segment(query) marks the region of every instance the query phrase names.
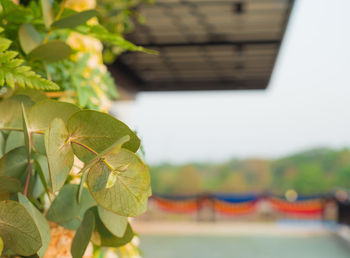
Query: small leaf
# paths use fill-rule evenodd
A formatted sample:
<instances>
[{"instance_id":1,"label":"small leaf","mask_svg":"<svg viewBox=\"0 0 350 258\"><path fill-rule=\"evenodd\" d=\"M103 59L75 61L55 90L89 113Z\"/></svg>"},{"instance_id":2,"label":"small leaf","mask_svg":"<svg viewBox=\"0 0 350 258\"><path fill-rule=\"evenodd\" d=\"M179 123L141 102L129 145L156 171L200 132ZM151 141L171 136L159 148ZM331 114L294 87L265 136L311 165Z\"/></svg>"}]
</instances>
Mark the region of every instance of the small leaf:
<instances>
[{"instance_id":1,"label":"small leaf","mask_svg":"<svg viewBox=\"0 0 350 258\"><path fill-rule=\"evenodd\" d=\"M145 202L147 202L150 180L150 176L147 168L137 155L130 151L123 148L118 154L109 154L104 157L104 161L100 161L90 168L87 179L87 184L92 195L99 205L105 209L109 210L122 216L130 216L132 217L140 215L144 210ZM107 184L108 177L111 172L110 167L116 169L127 164L129 164L127 168L124 172L116 171L116 183L110 188L101 187ZM105 162L109 164L108 167Z\"/></svg>"},{"instance_id":2,"label":"small leaf","mask_svg":"<svg viewBox=\"0 0 350 258\"><path fill-rule=\"evenodd\" d=\"M79 25L83 24L92 18L98 15L98 12L95 10L88 10L80 12L79 12L61 19L54 22L51 26L52 28L56 28L60 29L65 28L73 28Z\"/></svg>"},{"instance_id":3,"label":"small leaf","mask_svg":"<svg viewBox=\"0 0 350 258\"><path fill-rule=\"evenodd\" d=\"M76 217L82 218L87 209L97 204L91 196L89 192L85 187L83 188L80 202L78 203L76 198L78 191L80 185L70 184L65 184L62 188L52 203L47 213L46 218L63 226L66 223L70 223L70 228L75 229L79 226L80 222Z\"/></svg>"},{"instance_id":4,"label":"small leaf","mask_svg":"<svg viewBox=\"0 0 350 258\"><path fill-rule=\"evenodd\" d=\"M39 257L43 257L50 242L51 235L50 230L50 228L47 221L40 211L35 208L34 206L23 194L19 193L18 196L19 201L26 209L32 217L39 231L42 241L42 246L38 251L37 253Z\"/></svg>"},{"instance_id":5,"label":"small leaf","mask_svg":"<svg viewBox=\"0 0 350 258\"><path fill-rule=\"evenodd\" d=\"M85 214L83 220L76 233L73 239L71 249L71 253L73 258L79 258L83 257L84 254L90 240L92 234L95 228L95 222L94 213L90 210L88 210Z\"/></svg>"},{"instance_id":6,"label":"small leaf","mask_svg":"<svg viewBox=\"0 0 350 258\"><path fill-rule=\"evenodd\" d=\"M4 242L4 246L12 251L18 255L29 256L34 254L40 249L42 245L42 241L40 233L38 228L36 225L34 220L24 206L19 203L14 201L9 200L7 201L0 201L0 236Z\"/></svg>"},{"instance_id":7,"label":"small leaf","mask_svg":"<svg viewBox=\"0 0 350 258\"><path fill-rule=\"evenodd\" d=\"M106 228L117 237L122 237L124 234L126 230L128 223L128 218L109 211L102 208L103 207L98 206L98 213L101 220Z\"/></svg>"},{"instance_id":8,"label":"small leaf","mask_svg":"<svg viewBox=\"0 0 350 258\"><path fill-rule=\"evenodd\" d=\"M52 1L50 0L41 0L42 11L45 25L46 29L47 27L48 29L54 20L54 15L52 5Z\"/></svg>"},{"instance_id":9,"label":"small leaf","mask_svg":"<svg viewBox=\"0 0 350 258\"><path fill-rule=\"evenodd\" d=\"M53 193L59 190L63 186L72 167L74 162L74 155L69 140L68 142L69 135L63 120L59 118L55 118L51 123L50 126L45 133L45 145L49 168L51 184L52 191Z\"/></svg>"},{"instance_id":10,"label":"small leaf","mask_svg":"<svg viewBox=\"0 0 350 258\"><path fill-rule=\"evenodd\" d=\"M96 156L86 149L86 147L92 149L97 153L101 153L117 141L127 135L130 136L130 140L123 145L123 148L136 152L140 145L140 141L136 135L125 124L113 117L105 113L88 110L83 110L74 114L68 121L67 125L71 138L72 145L75 155L84 162L88 162Z\"/></svg>"},{"instance_id":11,"label":"small leaf","mask_svg":"<svg viewBox=\"0 0 350 258\"><path fill-rule=\"evenodd\" d=\"M19 30L19 39L21 46L21 47L26 54L27 54L33 50L35 48L41 44L41 37L39 33L34 27L32 24L22 24L22 25Z\"/></svg>"},{"instance_id":12,"label":"small leaf","mask_svg":"<svg viewBox=\"0 0 350 258\"><path fill-rule=\"evenodd\" d=\"M40 45L34 49L29 53L29 56L34 59L37 59L49 62L54 62L65 59L71 54L71 49L69 45L68 45L62 41L56 40L52 40L54 41L49 41L48 43Z\"/></svg>"}]
</instances>

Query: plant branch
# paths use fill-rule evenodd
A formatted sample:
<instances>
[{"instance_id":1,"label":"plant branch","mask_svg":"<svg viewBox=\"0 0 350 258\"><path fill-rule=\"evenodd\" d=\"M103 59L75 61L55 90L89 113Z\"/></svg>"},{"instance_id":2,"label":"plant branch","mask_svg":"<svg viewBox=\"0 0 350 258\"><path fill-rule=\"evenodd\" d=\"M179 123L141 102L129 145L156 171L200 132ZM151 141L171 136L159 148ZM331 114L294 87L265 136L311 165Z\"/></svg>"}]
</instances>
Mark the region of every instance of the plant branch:
<instances>
[{"instance_id":1,"label":"plant branch","mask_svg":"<svg viewBox=\"0 0 350 258\"><path fill-rule=\"evenodd\" d=\"M23 132L23 129L16 128L4 127L0 127L0 131L1 130L16 131Z\"/></svg>"}]
</instances>

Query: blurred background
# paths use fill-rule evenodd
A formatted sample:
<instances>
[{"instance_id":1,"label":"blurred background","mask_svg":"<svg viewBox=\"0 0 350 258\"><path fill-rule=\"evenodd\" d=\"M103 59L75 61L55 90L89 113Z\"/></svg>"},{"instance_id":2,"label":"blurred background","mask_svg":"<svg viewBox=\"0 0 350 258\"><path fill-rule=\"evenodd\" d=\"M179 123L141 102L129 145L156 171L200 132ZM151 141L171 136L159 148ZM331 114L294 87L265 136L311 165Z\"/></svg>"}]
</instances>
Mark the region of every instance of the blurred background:
<instances>
[{"instance_id":1,"label":"blurred background","mask_svg":"<svg viewBox=\"0 0 350 258\"><path fill-rule=\"evenodd\" d=\"M145 21L126 37L132 42L160 52L155 56L139 53L125 53L109 69L118 80L120 99L111 111L139 133L143 143L143 155L150 166L153 194L146 214L134 221L134 226L139 233L144 257L306 257L350 257L350 207L348 194L350 187L350 133L349 84L350 36L348 32L350 2L345 0L157 0L152 4L142 4L135 9Z\"/></svg>"}]
</instances>

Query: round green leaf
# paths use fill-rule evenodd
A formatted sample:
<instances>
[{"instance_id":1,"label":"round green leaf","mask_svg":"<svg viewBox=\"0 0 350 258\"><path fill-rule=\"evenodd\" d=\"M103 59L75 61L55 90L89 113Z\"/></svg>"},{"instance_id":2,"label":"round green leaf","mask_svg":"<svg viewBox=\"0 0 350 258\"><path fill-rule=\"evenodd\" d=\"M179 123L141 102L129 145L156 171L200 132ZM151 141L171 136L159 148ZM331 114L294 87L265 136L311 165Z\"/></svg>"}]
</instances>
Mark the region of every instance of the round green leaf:
<instances>
[{"instance_id":1,"label":"round green leaf","mask_svg":"<svg viewBox=\"0 0 350 258\"><path fill-rule=\"evenodd\" d=\"M114 153L106 155L103 159L110 165L108 166L102 161L100 161L90 168L87 178L87 183L91 194L100 206L108 210L123 216L137 216L144 212L145 201L147 201L149 192L150 176L147 168L137 155L130 151L123 148L119 153L115 154ZM115 173L116 177L116 181L112 187L108 188L104 187L107 183L108 177L110 173ZM123 167L123 171L117 170ZM113 171L109 168L112 167Z\"/></svg>"},{"instance_id":2,"label":"round green leaf","mask_svg":"<svg viewBox=\"0 0 350 258\"><path fill-rule=\"evenodd\" d=\"M83 257L84 254L90 240L92 234L95 228L95 222L94 213L90 210L88 210L85 214L83 220L80 225L73 239L71 249L71 253L73 258L79 258Z\"/></svg>"},{"instance_id":3,"label":"round green leaf","mask_svg":"<svg viewBox=\"0 0 350 258\"><path fill-rule=\"evenodd\" d=\"M72 50L71 50L70 46L65 43L65 42L57 40L52 40L54 41L49 41L48 43L42 44L32 50L29 54L31 58L36 59L37 59L49 62L54 62L65 59L70 55Z\"/></svg>"},{"instance_id":4,"label":"round green leaf","mask_svg":"<svg viewBox=\"0 0 350 258\"><path fill-rule=\"evenodd\" d=\"M18 197L19 201L26 209L32 217L39 231L42 241L42 247L38 250L37 254L39 257L43 257L50 242L51 237L50 228L47 221L41 212L37 209L34 206L25 196L20 193L19 192Z\"/></svg>"},{"instance_id":5,"label":"round green leaf","mask_svg":"<svg viewBox=\"0 0 350 258\"><path fill-rule=\"evenodd\" d=\"M65 124L72 115L80 110L80 108L73 104L69 103L61 102L53 100L44 100L39 102L32 106L28 113L29 126L31 131L44 131L49 125L51 121L55 118L61 118Z\"/></svg>"},{"instance_id":6,"label":"round green leaf","mask_svg":"<svg viewBox=\"0 0 350 258\"><path fill-rule=\"evenodd\" d=\"M56 118L52 120L49 128L45 131L45 145L50 177L52 192L56 192L63 186L72 167L74 162L74 156L73 151L69 142L67 139L69 138L68 132L65 125L63 120L59 118Z\"/></svg>"},{"instance_id":7,"label":"round green leaf","mask_svg":"<svg viewBox=\"0 0 350 258\"><path fill-rule=\"evenodd\" d=\"M109 247L119 247L124 245L130 242L133 238L134 234L131 227L129 223L128 224L125 231L124 235L122 237L118 237L112 234L105 226L98 215L98 212L96 207L94 207L90 209L94 212L96 224L96 230L99 235L99 241L97 242L92 239L92 240L95 245Z\"/></svg>"},{"instance_id":8,"label":"round green leaf","mask_svg":"<svg viewBox=\"0 0 350 258\"><path fill-rule=\"evenodd\" d=\"M2 201L0 204L0 236L4 242L4 246L19 255L28 256L35 254L42 246L42 241L40 233L38 228L35 223L33 218L25 208L24 206L17 202L13 201Z\"/></svg>"},{"instance_id":9,"label":"round green leaf","mask_svg":"<svg viewBox=\"0 0 350 258\"><path fill-rule=\"evenodd\" d=\"M124 234L126 230L128 223L128 218L109 211L102 208L103 207L98 206L98 213L101 220L107 229L116 236L121 238Z\"/></svg>"},{"instance_id":10,"label":"round green leaf","mask_svg":"<svg viewBox=\"0 0 350 258\"><path fill-rule=\"evenodd\" d=\"M36 30L32 24L22 24L22 25L19 30L19 40L22 48L25 53L27 54L30 52L39 45L40 45L41 41L41 36L37 30Z\"/></svg>"},{"instance_id":11,"label":"round green leaf","mask_svg":"<svg viewBox=\"0 0 350 258\"><path fill-rule=\"evenodd\" d=\"M69 118L75 113L80 110L78 107L72 104L63 102L59 102L54 100L45 100L39 102L32 106L28 113L29 127L31 132L39 132L43 133L49 126L50 122L55 118L60 118L66 123ZM42 134L32 134L32 139L35 150L41 154L45 154L44 138Z\"/></svg>"},{"instance_id":12,"label":"round green leaf","mask_svg":"<svg viewBox=\"0 0 350 258\"><path fill-rule=\"evenodd\" d=\"M69 228L76 229L76 223L78 227L80 223L76 217L82 218L87 209L97 204L91 196L89 192L86 188L83 188L81 198L79 204L76 197L79 189L79 185L71 184L67 184L62 187L59 193L54 200L49 209L46 216L48 219L61 225L67 223L74 221Z\"/></svg>"},{"instance_id":13,"label":"round green leaf","mask_svg":"<svg viewBox=\"0 0 350 258\"><path fill-rule=\"evenodd\" d=\"M13 96L18 95L26 96L30 98L32 101L37 102L44 100L47 100L48 98L44 93L40 91L35 89L25 88L19 87L13 92Z\"/></svg>"},{"instance_id":14,"label":"round green leaf","mask_svg":"<svg viewBox=\"0 0 350 258\"><path fill-rule=\"evenodd\" d=\"M68 121L67 125L75 155L84 162L90 161L95 155L88 151L87 148L91 149L97 153L100 153L109 147L117 141L126 135L130 136L130 140L123 145L123 148L136 152L140 145L140 141L133 131L131 131L128 126L108 114L96 111L87 110L83 110L74 114Z\"/></svg>"},{"instance_id":15,"label":"round green leaf","mask_svg":"<svg viewBox=\"0 0 350 258\"><path fill-rule=\"evenodd\" d=\"M52 23L51 27L54 28L60 28L58 29L67 28L73 28L79 25L83 24L92 18L98 15L98 12L95 10L87 10L85 11L79 12L69 16L56 21Z\"/></svg>"}]
</instances>

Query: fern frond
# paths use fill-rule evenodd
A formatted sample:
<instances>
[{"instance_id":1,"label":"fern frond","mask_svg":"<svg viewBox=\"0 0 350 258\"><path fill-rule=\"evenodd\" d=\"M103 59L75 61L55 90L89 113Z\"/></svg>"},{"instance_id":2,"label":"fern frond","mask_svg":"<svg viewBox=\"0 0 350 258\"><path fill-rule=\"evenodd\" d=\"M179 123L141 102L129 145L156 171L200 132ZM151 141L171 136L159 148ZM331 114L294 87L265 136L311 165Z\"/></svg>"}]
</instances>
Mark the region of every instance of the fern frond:
<instances>
[{"instance_id":1,"label":"fern frond","mask_svg":"<svg viewBox=\"0 0 350 258\"><path fill-rule=\"evenodd\" d=\"M58 90L59 88L57 84L42 77L38 74L31 70L31 67L23 65L24 60L17 58L18 52L8 50L9 46L11 45L11 41L5 38L0 38L0 87L6 83L9 87L14 88L17 82L18 86L24 87L33 88L41 90Z\"/></svg>"}]
</instances>

